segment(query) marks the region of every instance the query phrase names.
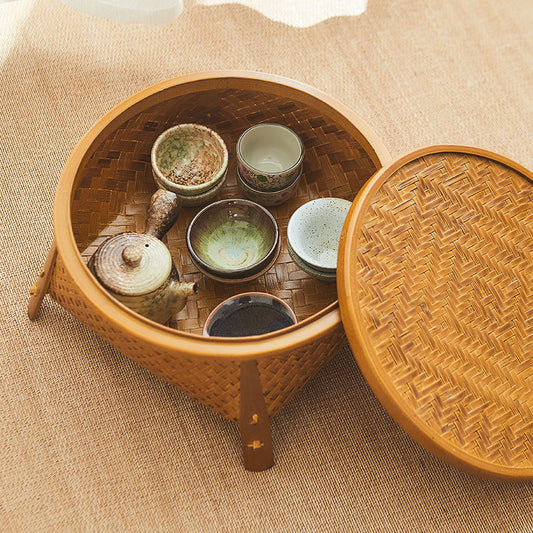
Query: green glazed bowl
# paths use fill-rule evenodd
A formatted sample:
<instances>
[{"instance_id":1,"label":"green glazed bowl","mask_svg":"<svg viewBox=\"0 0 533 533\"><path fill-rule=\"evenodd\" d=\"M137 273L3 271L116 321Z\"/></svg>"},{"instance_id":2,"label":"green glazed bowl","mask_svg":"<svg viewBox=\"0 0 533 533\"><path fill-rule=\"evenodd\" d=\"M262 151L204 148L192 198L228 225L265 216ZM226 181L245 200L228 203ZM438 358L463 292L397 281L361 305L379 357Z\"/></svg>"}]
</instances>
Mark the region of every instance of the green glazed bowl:
<instances>
[{"instance_id":1,"label":"green glazed bowl","mask_svg":"<svg viewBox=\"0 0 533 533\"><path fill-rule=\"evenodd\" d=\"M189 252L196 266L206 275L220 281L234 282L238 280L247 281L262 274L275 263L280 248L279 228L274 218L266 209L254 202L242 199L231 199L215 202L205 207L193 218L187 230L186 241Z\"/></svg>"}]
</instances>

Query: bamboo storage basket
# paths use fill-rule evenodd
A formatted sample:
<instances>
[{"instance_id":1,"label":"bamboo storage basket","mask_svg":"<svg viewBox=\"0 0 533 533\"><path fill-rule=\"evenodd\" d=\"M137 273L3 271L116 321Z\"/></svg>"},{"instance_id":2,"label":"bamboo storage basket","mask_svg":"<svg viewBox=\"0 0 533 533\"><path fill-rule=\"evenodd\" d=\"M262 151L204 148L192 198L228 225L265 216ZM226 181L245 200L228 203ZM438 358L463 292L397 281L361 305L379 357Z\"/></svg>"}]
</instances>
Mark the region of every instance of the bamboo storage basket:
<instances>
[{"instance_id":1,"label":"bamboo storage basket","mask_svg":"<svg viewBox=\"0 0 533 533\"><path fill-rule=\"evenodd\" d=\"M345 343L335 285L325 285L303 272L291 261L286 246L286 226L291 213L302 204L317 197L332 196L353 200L362 185L390 158L387 150L367 125L344 106L310 87L274 76L231 72L221 72L181 77L160 83L129 98L102 118L79 143L66 164L57 189L54 212L55 241L30 299L29 316L34 319L46 291L64 308L124 354L223 416L239 423L245 467L255 470L267 469L273 462L269 421ZM184 281L196 281L200 289L179 315L179 331L154 323L123 306L103 289L85 265L102 240L123 231L143 231L147 204L156 187L151 176L150 149L158 134L174 124L191 122L203 124L219 132L230 152L227 181L218 198L242 197L236 181L235 146L239 135L252 124L269 121L285 124L295 130L305 144L304 174L296 195L287 204L271 209L281 229L282 249L276 265L262 277L243 285L225 285L203 277L192 263L185 246L186 227L199 208L185 208L165 239ZM201 334L204 319L217 304L235 293L264 290L281 298L293 308L300 322L286 330L246 339L205 338Z\"/></svg>"}]
</instances>

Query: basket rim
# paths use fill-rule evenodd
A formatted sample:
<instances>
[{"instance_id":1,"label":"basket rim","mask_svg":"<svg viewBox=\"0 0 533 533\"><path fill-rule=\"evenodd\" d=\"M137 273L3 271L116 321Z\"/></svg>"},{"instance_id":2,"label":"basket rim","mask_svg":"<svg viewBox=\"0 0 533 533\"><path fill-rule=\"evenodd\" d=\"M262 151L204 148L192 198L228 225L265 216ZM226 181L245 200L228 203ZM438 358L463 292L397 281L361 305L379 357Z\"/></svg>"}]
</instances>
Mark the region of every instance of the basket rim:
<instances>
[{"instance_id":1,"label":"basket rim","mask_svg":"<svg viewBox=\"0 0 533 533\"><path fill-rule=\"evenodd\" d=\"M382 405L397 423L412 437L427 450L443 460L467 472L487 478L516 481L533 479L533 467L516 467L497 464L472 455L450 443L421 419L413 416L412 411L405 403L401 395L390 381L388 373L382 371L381 365L374 356L374 349L368 332L362 326L362 314L359 298L350 298L357 290L359 283L355 276L350 275L350 267L357 249L357 243L365 215L376 194L384 183L398 170L409 163L424 156L441 153L459 153L483 157L504 165L519 173L533 183L533 172L516 162L500 154L481 148L462 145L444 144L418 148L401 156L379 170L374 175L360 190L349 211L340 241L353 243L349 250L347 246L339 246L338 283L342 289L339 293L339 304L344 327L351 347L361 371Z\"/></svg>"},{"instance_id":2,"label":"basket rim","mask_svg":"<svg viewBox=\"0 0 533 533\"><path fill-rule=\"evenodd\" d=\"M78 143L65 164L56 189L53 218L54 232L57 249L65 268L77 285L81 293L106 319L110 325L122 331L133 338L141 338L157 347L193 357L240 360L255 359L290 353L292 349L316 341L342 323L337 300L311 316L286 329L263 335L236 339L216 337L208 337L172 329L152 321L134 312L110 295L100 284L86 266L78 249L72 228L71 209L75 181L78 170L89 158L90 149L106 131L112 130L139 112L140 106L156 104L165 98L165 93L180 87L185 94L212 89L215 82L218 88L234 88L237 81L252 90L263 90L268 87L273 93L297 95L301 101L314 104L327 109L336 119L357 132L359 141L378 169L391 160L390 153L371 127L362 119L342 103L319 90L295 80L275 75L249 71L222 70L202 72L175 77L155 84L134 94L117 105L97 121Z\"/></svg>"}]
</instances>

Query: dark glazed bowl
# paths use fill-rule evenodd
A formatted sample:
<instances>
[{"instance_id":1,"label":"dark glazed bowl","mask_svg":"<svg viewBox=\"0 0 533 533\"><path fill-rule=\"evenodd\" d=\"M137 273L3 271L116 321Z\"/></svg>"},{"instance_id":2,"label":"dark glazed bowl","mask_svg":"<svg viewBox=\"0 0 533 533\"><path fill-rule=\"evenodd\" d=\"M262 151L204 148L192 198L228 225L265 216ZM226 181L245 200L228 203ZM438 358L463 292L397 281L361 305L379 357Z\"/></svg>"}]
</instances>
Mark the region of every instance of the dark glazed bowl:
<instances>
[{"instance_id":1,"label":"dark glazed bowl","mask_svg":"<svg viewBox=\"0 0 533 533\"><path fill-rule=\"evenodd\" d=\"M297 322L296 315L289 305L279 298L266 293L256 292L248 292L233 296L223 301L211 312L206 321L203 332L204 336L238 337L260 335L273 332L291 326Z\"/></svg>"},{"instance_id":2,"label":"dark glazed bowl","mask_svg":"<svg viewBox=\"0 0 533 533\"><path fill-rule=\"evenodd\" d=\"M251 201L240 199L228 199L213 203L202 209L192 220L187 230L186 241L189 252L196 265L204 274L217 280L230 282L247 281L259 276L272 266L278 255L280 247L279 229L274 217L263 207Z\"/></svg>"}]
</instances>

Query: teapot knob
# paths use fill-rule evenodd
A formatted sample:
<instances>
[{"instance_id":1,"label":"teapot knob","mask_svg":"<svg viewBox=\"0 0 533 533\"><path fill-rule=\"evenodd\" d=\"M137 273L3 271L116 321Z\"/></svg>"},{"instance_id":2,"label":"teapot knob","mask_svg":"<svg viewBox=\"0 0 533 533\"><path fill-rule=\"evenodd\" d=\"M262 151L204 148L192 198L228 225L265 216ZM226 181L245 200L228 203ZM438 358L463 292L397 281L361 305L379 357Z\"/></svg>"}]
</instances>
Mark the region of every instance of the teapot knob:
<instances>
[{"instance_id":1,"label":"teapot knob","mask_svg":"<svg viewBox=\"0 0 533 533\"><path fill-rule=\"evenodd\" d=\"M133 267L137 267L140 263L142 259L143 255L143 248L135 245L129 245L123 248L122 257L124 261L128 266Z\"/></svg>"}]
</instances>

